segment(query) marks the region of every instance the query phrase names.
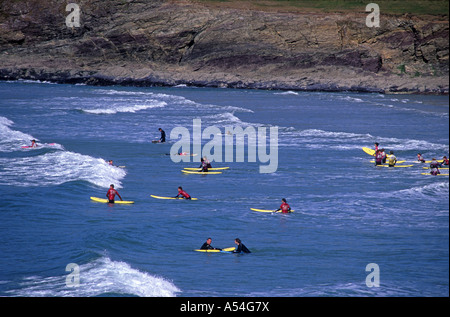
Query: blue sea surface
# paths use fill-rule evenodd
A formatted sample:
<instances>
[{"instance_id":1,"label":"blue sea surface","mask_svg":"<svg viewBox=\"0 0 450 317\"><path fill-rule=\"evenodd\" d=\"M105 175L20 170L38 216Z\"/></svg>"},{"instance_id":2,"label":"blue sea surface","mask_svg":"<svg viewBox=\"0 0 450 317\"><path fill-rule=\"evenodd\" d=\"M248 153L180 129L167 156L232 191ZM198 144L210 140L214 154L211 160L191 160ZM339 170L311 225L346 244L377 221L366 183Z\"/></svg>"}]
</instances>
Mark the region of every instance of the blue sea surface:
<instances>
[{"instance_id":1,"label":"blue sea surface","mask_svg":"<svg viewBox=\"0 0 450 317\"><path fill-rule=\"evenodd\" d=\"M161 88L99 87L16 81L0 83L0 296L163 296L298 297L321 296L449 296L449 177L422 175L428 165L415 162L419 151L428 159L449 156L449 96L398 95L217 89L186 87ZM185 162L175 163L169 153L179 139L171 138L172 129L183 127L193 135L194 119L201 119L202 129L217 127L225 134L232 127L267 129L267 146L276 139L269 139L269 128L278 128L277 169L275 173L260 173L261 159L254 163L247 159L252 139L245 139L245 162L213 162L213 167L231 167L219 175L185 175L180 171L186 167L198 167L201 153ZM402 168L375 167L361 147L373 147L375 142L414 167ZM195 252L210 236L213 247L234 247L234 238L239 238L253 253L241 254ZM91 196L104 198L110 184L114 184L123 199L136 201L134 205L104 204L90 200ZM296 212L289 214L260 213L249 209L277 209L283 197ZM153 199L150 195L175 196L179 185L198 201ZM365 271L371 262L379 267L379 287L369 287L373 271ZM73 272L65 267L72 263L78 267L79 284L73 287ZM167 134L166 144L152 144L160 136L158 128L163 128ZM23 148L36 138L40 147L33 149Z\"/></svg>"}]
</instances>

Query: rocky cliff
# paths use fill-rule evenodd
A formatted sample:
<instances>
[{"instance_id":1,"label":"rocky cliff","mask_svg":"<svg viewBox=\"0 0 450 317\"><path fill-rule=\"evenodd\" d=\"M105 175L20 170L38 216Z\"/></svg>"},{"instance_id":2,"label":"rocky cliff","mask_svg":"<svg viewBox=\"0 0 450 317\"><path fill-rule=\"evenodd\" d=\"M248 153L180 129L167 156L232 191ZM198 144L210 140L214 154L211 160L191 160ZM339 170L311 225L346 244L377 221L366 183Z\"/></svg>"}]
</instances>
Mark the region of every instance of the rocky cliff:
<instances>
[{"instance_id":1,"label":"rocky cliff","mask_svg":"<svg viewBox=\"0 0 450 317\"><path fill-rule=\"evenodd\" d=\"M70 83L141 85L171 85L182 84L202 86L223 87L335 91L340 90L425 93L448 93L449 26L448 15L436 16L381 15L380 28L369 28L365 23L367 14L362 7L360 12L334 13L288 13L213 7L189 1L74 0L70 1L52 0L12 0L0 2L0 79L34 79ZM67 27L66 22L66 3L75 2L80 6L80 27Z\"/></svg>"}]
</instances>

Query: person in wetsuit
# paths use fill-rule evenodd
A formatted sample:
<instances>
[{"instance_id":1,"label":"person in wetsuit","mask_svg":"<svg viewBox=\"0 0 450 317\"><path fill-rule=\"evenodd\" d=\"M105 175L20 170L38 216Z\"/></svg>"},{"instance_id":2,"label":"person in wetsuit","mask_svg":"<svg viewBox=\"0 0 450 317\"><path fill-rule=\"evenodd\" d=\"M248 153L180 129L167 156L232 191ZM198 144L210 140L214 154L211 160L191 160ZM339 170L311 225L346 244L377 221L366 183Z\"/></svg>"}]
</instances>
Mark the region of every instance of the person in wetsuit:
<instances>
[{"instance_id":1,"label":"person in wetsuit","mask_svg":"<svg viewBox=\"0 0 450 317\"><path fill-rule=\"evenodd\" d=\"M208 161L205 161L202 157L201 160L201 165L198 167L201 168L201 172L208 172Z\"/></svg>"},{"instance_id":2,"label":"person in wetsuit","mask_svg":"<svg viewBox=\"0 0 450 317\"><path fill-rule=\"evenodd\" d=\"M276 210L277 212L280 211L283 213L290 213L291 211L291 209L285 198L282 198L282 203L280 207Z\"/></svg>"},{"instance_id":3,"label":"person in wetsuit","mask_svg":"<svg viewBox=\"0 0 450 317\"><path fill-rule=\"evenodd\" d=\"M375 154L375 164L378 165L382 165L383 163L383 154L381 150L377 150Z\"/></svg>"},{"instance_id":4,"label":"person in wetsuit","mask_svg":"<svg viewBox=\"0 0 450 317\"><path fill-rule=\"evenodd\" d=\"M251 253L251 252L242 242L239 238L236 238L235 240L235 244L237 245L236 249L232 252L234 253Z\"/></svg>"},{"instance_id":5,"label":"person in wetsuit","mask_svg":"<svg viewBox=\"0 0 450 317\"><path fill-rule=\"evenodd\" d=\"M178 195L173 198L179 198L180 196L181 195L184 199L191 200L191 196L183 190L181 186L179 187L178 188Z\"/></svg>"},{"instance_id":6,"label":"person in wetsuit","mask_svg":"<svg viewBox=\"0 0 450 317\"><path fill-rule=\"evenodd\" d=\"M107 199L108 197L109 203L115 203L115 195L119 196L119 197L122 202L122 197L120 195L117 190L114 189L114 185L112 184L111 183L110 188L107 193L106 195Z\"/></svg>"},{"instance_id":7,"label":"person in wetsuit","mask_svg":"<svg viewBox=\"0 0 450 317\"><path fill-rule=\"evenodd\" d=\"M159 141L161 143L165 143L166 141L166 134L164 130L161 129L163 128L159 128L159 130L161 133L161 137Z\"/></svg>"},{"instance_id":8,"label":"person in wetsuit","mask_svg":"<svg viewBox=\"0 0 450 317\"><path fill-rule=\"evenodd\" d=\"M202 245L200 249L203 250L223 250L219 248L215 248L211 246L212 239L210 237L208 238L207 238L206 242Z\"/></svg>"},{"instance_id":9,"label":"person in wetsuit","mask_svg":"<svg viewBox=\"0 0 450 317\"><path fill-rule=\"evenodd\" d=\"M442 167L442 164L438 162L437 161L435 158L433 158L431 163L430 164L430 170L431 168L430 174L434 175L435 176L439 174L440 174L439 166L440 167Z\"/></svg>"},{"instance_id":10,"label":"person in wetsuit","mask_svg":"<svg viewBox=\"0 0 450 317\"><path fill-rule=\"evenodd\" d=\"M421 153L419 153L417 154L418 160L419 162L424 163L425 163L425 159L423 157Z\"/></svg>"},{"instance_id":11,"label":"person in wetsuit","mask_svg":"<svg viewBox=\"0 0 450 317\"><path fill-rule=\"evenodd\" d=\"M397 162L397 158L395 156L393 151L390 151L390 156L388 161L389 163L389 167L394 167Z\"/></svg>"}]
</instances>

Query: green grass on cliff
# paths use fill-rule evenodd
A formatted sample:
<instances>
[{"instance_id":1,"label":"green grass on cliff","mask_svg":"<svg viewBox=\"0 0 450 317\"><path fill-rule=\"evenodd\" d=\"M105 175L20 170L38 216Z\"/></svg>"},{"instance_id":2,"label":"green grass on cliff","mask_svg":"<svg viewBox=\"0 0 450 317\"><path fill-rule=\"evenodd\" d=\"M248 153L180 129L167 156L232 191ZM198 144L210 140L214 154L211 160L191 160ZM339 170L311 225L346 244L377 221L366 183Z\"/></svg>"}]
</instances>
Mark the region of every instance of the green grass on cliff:
<instances>
[{"instance_id":1,"label":"green grass on cliff","mask_svg":"<svg viewBox=\"0 0 450 317\"><path fill-rule=\"evenodd\" d=\"M370 3L375 3L379 5L381 14L385 13L391 14L436 15L449 15L449 0L358 0L270 0L193 0L201 3L227 7L280 11L305 12L317 11L324 12L351 12L349 11L365 12L366 5Z\"/></svg>"}]
</instances>

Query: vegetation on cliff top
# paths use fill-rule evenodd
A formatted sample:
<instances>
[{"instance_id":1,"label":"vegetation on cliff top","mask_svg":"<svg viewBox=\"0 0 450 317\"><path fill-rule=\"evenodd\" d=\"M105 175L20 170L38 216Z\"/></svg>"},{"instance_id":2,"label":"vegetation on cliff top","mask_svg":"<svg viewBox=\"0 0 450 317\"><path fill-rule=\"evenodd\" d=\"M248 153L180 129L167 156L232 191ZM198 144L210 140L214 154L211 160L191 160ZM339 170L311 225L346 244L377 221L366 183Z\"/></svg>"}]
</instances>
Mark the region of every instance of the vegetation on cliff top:
<instances>
[{"instance_id":1,"label":"vegetation on cliff top","mask_svg":"<svg viewBox=\"0 0 450 317\"><path fill-rule=\"evenodd\" d=\"M191 2L199 2L204 4L227 7L274 11L301 12L312 12L316 11L325 12L347 12L349 11L364 12L366 5L372 2L378 4L382 13L393 14L434 15L449 15L449 4L448 0L194 0Z\"/></svg>"}]
</instances>

